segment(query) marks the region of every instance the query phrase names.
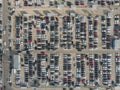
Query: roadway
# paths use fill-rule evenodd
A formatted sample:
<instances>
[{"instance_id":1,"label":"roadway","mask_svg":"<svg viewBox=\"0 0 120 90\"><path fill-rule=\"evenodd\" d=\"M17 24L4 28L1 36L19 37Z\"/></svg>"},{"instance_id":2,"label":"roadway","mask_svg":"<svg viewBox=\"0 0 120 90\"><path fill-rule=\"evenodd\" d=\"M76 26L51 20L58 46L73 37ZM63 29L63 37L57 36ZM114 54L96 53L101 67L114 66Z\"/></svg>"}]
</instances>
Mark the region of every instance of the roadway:
<instances>
[{"instance_id":1,"label":"roadway","mask_svg":"<svg viewBox=\"0 0 120 90\"><path fill-rule=\"evenodd\" d=\"M10 33L9 33L8 29L7 25L8 27L8 14L9 16L8 7L8 2L7 4L8 1L7 0L3 0L3 29L5 33L4 34L2 40L3 38L3 42L6 42L6 45L3 45L3 51L4 49L3 58L3 85L4 89L2 90L12 90L9 86L7 82L8 81L9 73L9 61L8 63L10 52L8 48L9 46L9 37Z\"/></svg>"}]
</instances>

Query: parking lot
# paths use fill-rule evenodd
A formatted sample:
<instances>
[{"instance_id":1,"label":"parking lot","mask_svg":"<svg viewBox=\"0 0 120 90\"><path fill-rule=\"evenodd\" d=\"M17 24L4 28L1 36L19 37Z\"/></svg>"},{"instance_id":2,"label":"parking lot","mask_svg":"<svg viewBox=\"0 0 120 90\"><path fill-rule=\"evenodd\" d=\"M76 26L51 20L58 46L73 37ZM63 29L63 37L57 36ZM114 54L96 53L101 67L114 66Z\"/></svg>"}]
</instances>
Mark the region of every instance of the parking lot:
<instances>
[{"instance_id":1,"label":"parking lot","mask_svg":"<svg viewBox=\"0 0 120 90\"><path fill-rule=\"evenodd\" d=\"M116 74L113 69L114 68L115 68L115 64L112 63L112 58L115 53L119 52L119 50L114 50L112 46L106 46L111 44L111 36L114 28L113 27L105 26L102 24L115 23L120 21L114 21L114 19L107 18L109 15L109 13L101 15L101 16L96 15L94 16L88 16L84 14L90 14L86 11L83 12L84 15L80 15L76 12L72 12L72 11L67 12L67 8L64 12L64 14L58 17L51 11L42 10L44 11L42 12L41 13L38 9L36 12L34 11L30 13L24 10L17 11L15 13L19 12L20 16L16 15L15 16L15 28L13 31L15 36L13 36L15 41L14 40L14 44L12 48L13 49L21 56L22 62L21 66L21 70L18 71L18 75L16 72L14 79L16 83L12 83L17 87L22 87L21 85L29 87L35 86L46 87L51 86L56 87L62 87L62 86L66 87L75 88L79 87L94 88L98 88L95 86L106 87L112 86L116 83L115 78L112 74ZM104 28L106 31L106 27L110 27L110 31L105 32L105 36L104 33ZM99 23L101 23L101 28L103 29L98 28L100 27ZM110 22L110 20L113 20L114 22ZM105 18L104 21L100 21ZM105 42L105 45L102 44ZM112 17L116 18L116 16ZM39 15L42 14L42 16ZM36 14L37 11L37 16Z\"/></svg>"},{"instance_id":2,"label":"parking lot","mask_svg":"<svg viewBox=\"0 0 120 90\"><path fill-rule=\"evenodd\" d=\"M9 72L7 82L12 88L14 90L25 88L25 90L39 90L39 88L42 90L58 90L56 89L65 90L81 90L79 89L88 90L115 90L114 86L115 87L120 85L119 65L120 53L120 22L119 1L117 0L83 0L49 0L11 0L13 1L8 0L8 4L11 4L9 11L10 16L8 21L10 34L6 31L1 32L1 39L5 34L9 37L8 41L4 36L4 41L0 40L1 46L3 41L5 50L4 54L10 53L8 60L10 64L9 68ZM0 79L2 72L2 67L0 66L1 69L0 74ZM12 52L7 52L8 46L9 44L9 50ZM0 84L5 85L1 79Z\"/></svg>"}]
</instances>

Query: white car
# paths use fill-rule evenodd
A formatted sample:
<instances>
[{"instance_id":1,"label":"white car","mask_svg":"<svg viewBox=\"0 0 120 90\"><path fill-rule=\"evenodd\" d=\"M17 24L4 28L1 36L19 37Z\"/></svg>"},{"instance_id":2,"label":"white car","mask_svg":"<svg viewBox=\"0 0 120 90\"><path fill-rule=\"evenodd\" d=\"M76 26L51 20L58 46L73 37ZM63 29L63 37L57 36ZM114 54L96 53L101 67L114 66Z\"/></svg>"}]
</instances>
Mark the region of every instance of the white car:
<instances>
[{"instance_id":1,"label":"white car","mask_svg":"<svg viewBox=\"0 0 120 90\"><path fill-rule=\"evenodd\" d=\"M115 15L114 18L114 22L115 24L119 24L119 15Z\"/></svg>"},{"instance_id":2,"label":"white car","mask_svg":"<svg viewBox=\"0 0 120 90\"><path fill-rule=\"evenodd\" d=\"M20 83L20 79L16 79L15 83L17 84L15 85L19 85Z\"/></svg>"},{"instance_id":3,"label":"white car","mask_svg":"<svg viewBox=\"0 0 120 90\"><path fill-rule=\"evenodd\" d=\"M36 2L38 6L42 4L41 0L36 0Z\"/></svg>"},{"instance_id":4,"label":"white car","mask_svg":"<svg viewBox=\"0 0 120 90\"><path fill-rule=\"evenodd\" d=\"M93 30L93 25L89 25L88 28L89 30Z\"/></svg>"},{"instance_id":5,"label":"white car","mask_svg":"<svg viewBox=\"0 0 120 90\"><path fill-rule=\"evenodd\" d=\"M119 4L120 6L120 4L119 0L114 0L114 5L118 6Z\"/></svg>"},{"instance_id":6,"label":"white car","mask_svg":"<svg viewBox=\"0 0 120 90\"><path fill-rule=\"evenodd\" d=\"M90 36L89 37L89 38L93 38L95 36L92 35Z\"/></svg>"},{"instance_id":7,"label":"white car","mask_svg":"<svg viewBox=\"0 0 120 90\"><path fill-rule=\"evenodd\" d=\"M94 55L93 54L89 54L89 58L94 58Z\"/></svg>"},{"instance_id":8,"label":"white car","mask_svg":"<svg viewBox=\"0 0 120 90\"><path fill-rule=\"evenodd\" d=\"M6 34L6 31L4 31L3 34Z\"/></svg>"},{"instance_id":9,"label":"white car","mask_svg":"<svg viewBox=\"0 0 120 90\"><path fill-rule=\"evenodd\" d=\"M107 25L107 29L106 27L107 31L110 31L110 28L112 27L108 26Z\"/></svg>"},{"instance_id":10,"label":"white car","mask_svg":"<svg viewBox=\"0 0 120 90\"><path fill-rule=\"evenodd\" d=\"M12 78L11 75L8 79L8 83L12 83Z\"/></svg>"},{"instance_id":11,"label":"white car","mask_svg":"<svg viewBox=\"0 0 120 90\"><path fill-rule=\"evenodd\" d=\"M102 32L106 32L106 30L102 30Z\"/></svg>"},{"instance_id":12,"label":"white car","mask_svg":"<svg viewBox=\"0 0 120 90\"><path fill-rule=\"evenodd\" d=\"M6 46L6 42L4 42L4 46Z\"/></svg>"},{"instance_id":13,"label":"white car","mask_svg":"<svg viewBox=\"0 0 120 90\"><path fill-rule=\"evenodd\" d=\"M97 42L98 44L98 38L94 38L94 42Z\"/></svg>"},{"instance_id":14,"label":"white car","mask_svg":"<svg viewBox=\"0 0 120 90\"><path fill-rule=\"evenodd\" d=\"M79 87L80 86L80 82L76 82L76 87Z\"/></svg>"},{"instance_id":15,"label":"white car","mask_svg":"<svg viewBox=\"0 0 120 90\"><path fill-rule=\"evenodd\" d=\"M89 82L90 85L95 86L95 83L93 82Z\"/></svg>"},{"instance_id":16,"label":"white car","mask_svg":"<svg viewBox=\"0 0 120 90\"><path fill-rule=\"evenodd\" d=\"M80 58L82 56L78 54L77 53L76 58Z\"/></svg>"},{"instance_id":17,"label":"white car","mask_svg":"<svg viewBox=\"0 0 120 90\"><path fill-rule=\"evenodd\" d=\"M20 83L20 75L18 74L16 74L15 81L16 85L19 85Z\"/></svg>"},{"instance_id":18,"label":"white car","mask_svg":"<svg viewBox=\"0 0 120 90\"><path fill-rule=\"evenodd\" d=\"M108 84L108 82L107 81L103 81L103 84Z\"/></svg>"},{"instance_id":19,"label":"white car","mask_svg":"<svg viewBox=\"0 0 120 90\"><path fill-rule=\"evenodd\" d=\"M120 86L120 83L116 83L117 86Z\"/></svg>"},{"instance_id":20,"label":"white car","mask_svg":"<svg viewBox=\"0 0 120 90\"><path fill-rule=\"evenodd\" d=\"M110 57L113 55L109 53L108 52L107 56Z\"/></svg>"},{"instance_id":21,"label":"white car","mask_svg":"<svg viewBox=\"0 0 120 90\"><path fill-rule=\"evenodd\" d=\"M54 81L55 78L52 74L50 77L51 78L49 79Z\"/></svg>"},{"instance_id":22,"label":"white car","mask_svg":"<svg viewBox=\"0 0 120 90\"><path fill-rule=\"evenodd\" d=\"M114 24L119 24L119 20L114 20Z\"/></svg>"}]
</instances>

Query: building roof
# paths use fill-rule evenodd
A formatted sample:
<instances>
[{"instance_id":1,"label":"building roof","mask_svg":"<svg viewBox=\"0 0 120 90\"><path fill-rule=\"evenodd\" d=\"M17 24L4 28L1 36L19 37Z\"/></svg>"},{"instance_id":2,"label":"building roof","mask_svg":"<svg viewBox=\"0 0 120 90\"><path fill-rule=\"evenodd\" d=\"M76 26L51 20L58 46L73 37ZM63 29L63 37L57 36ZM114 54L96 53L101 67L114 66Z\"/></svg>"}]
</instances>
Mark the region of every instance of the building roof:
<instances>
[{"instance_id":1,"label":"building roof","mask_svg":"<svg viewBox=\"0 0 120 90\"><path fill-rule=\"evenodd\" d=\"M14 55L14 69L20 70L20 55Z\"/></svg>"},{"instance_id":2,"label":"building roof","mask_svg":"<svg viewBox=\"0 0 120 90\"><path fill-rule=\"evenodd\" d=\"M114 48L115 50L119 50L120 48L120 39L116 39L114 42Z\"/></svg>"}]
</instances>

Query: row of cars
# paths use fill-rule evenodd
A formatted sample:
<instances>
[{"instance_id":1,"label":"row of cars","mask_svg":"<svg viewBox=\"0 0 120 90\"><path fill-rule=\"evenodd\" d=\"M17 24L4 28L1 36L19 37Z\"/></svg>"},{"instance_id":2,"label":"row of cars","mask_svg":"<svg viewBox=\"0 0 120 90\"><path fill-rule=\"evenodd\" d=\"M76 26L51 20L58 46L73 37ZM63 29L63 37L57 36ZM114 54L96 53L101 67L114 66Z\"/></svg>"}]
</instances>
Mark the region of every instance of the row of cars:
<instances>
[{"instance_id":1,"label":"row of cars","mask_svg":"<svg viewBox=\"0 0 120 90\"><path fill-rule=\"evenodd\" d=\"M71 49L73 46L73 38L72 25L71 21L72 23L72 21L70 16L64 16L62 19L62 25L63 23L62 28L61 41L61 47L65 49Z\"/></svg>"},{"instance_id":2,"label":"row of cars","mask_svg":"<svg viewBox=\"0 0 120 90\"><path fill-rule=\"evenodd\" d=\"M99 1L93 0L89 0L83 1L85 0L80 0L68 1L64 0L60 2L55 0L49 0L49 2L48 2L45 0L34 0L36 1L30 0L24 0L23 3L24 6L39 6L47 4L50 6L51 6L66 5L70 7L71 5L82 6L89 5L87 6L92 7L94 5L98 5L103 6L112 5L119 6L119 0L97 0ZM15 0L15 2L14 2L16 6L19 6L20 4L20 0Z\"/></svg>"},{"instance_id":3,"label":"row of cars","mask_svg":"<svg viewBox=\"0 0 120 90\"><path fill-rule=\"evenodd\" d=\"M114 18L114 31L113 31L115 38L119 39L120 38L119 34L120 35L119 25L119 21L120 17L119 15L115 15Z\"/></svg>"},{"instance_id":4,"label":"row of cars","mask_svg":"<svg viewBox=\"0 0 120 90\"><path fill-rule=\"evenodd\" d=\"M87 63L89 66L89 85L96 86L99 84L99 58L98 54L89 54L88 61L88 63Z\"/></svg>"},{"instance_id":5,"label":"row of cars","mask_svg":"<svg viewBox=\"0 0 120 90\"><path fill-rule=\"evenodd\" d=\"M59 55L57 54L51 54L50 57L50 71L49 69L50 73L50 76L48 77L50 82L50 85L54 85L57 86L61 84L62 82L61 78L60 80L61 75L60 70L60 65L59 67L60 64L59 59Z\"/></svg>"},{"instance_id":6,"label":"row of cars","mask_svg":"<svg viewBox=\"0 0 120 90\"><path fill-rule=\"evenodd\" d=\"M50 18L50 43L47 45L51 46L47 49L51 48L50 49L54 50L58 48L59 46L59 24L58 26L59 22L57 18L58 17L54 17L54 16Z\"/></svg>"},{"instance_id":7,"label":"row of cars","mask_svg":"<svg viewBox=\"0 0 120 90\"><path fill-rule=\"evenodd\" d=\"M112 82L111 84L112 80L112 70L111 72L112 68L112 63L111 58L112 60L112 54L102 54L102 82L104 85L108 85L111 86Z\"/></svg>"},{"instance_id":8,"label":"row of cars","mask_svg":"<svg viewBox=\"0 0 120 90\"><path fill-rule=\"evenodd\" d=\"M115 73L115 79L116 85L118 85L119 87L120 83L120 54L119 53L115 53L115 59L114 57L115 63L115 71L116 75Z\"/></svg>"},{"instance_id":9,"label":"row of cars","mask_svg":"<svg viewBox=\"0 0 120 90\"><path fill-rule=\"evenodd\" d=\"M86 67L85 64L87 63L85 63L87 59L86 56L86 54L77 54L76 57L76 79L75 86L78 87L82 85L82 84L86 84L86 73L85 70L86 72L85 67Z\"/></svg>"},{"instance_id":10,"label":"row of cars","mask_svg":"<svg viewBox=\"0 0 120 90\"><path fill-rule=\"evenodd\" d=\"M21 41L20 40L20 30L21 32L20 28L20 24L21 20L20 21L21 18L20 17L16 17L16 28L15 35L16 39L15 44L15 48L16 50L20 50Z\"/></svg>"},{"instance_id":11,"label":"row of cars","mask_svg":"<svg viewBox=\"0 0 120 90\"><path fill-rule=\"evenodd\" d=\"M37 54L37 76L41 81L41 82L46 84L48 80L48 70L47 65L48 67L47 62L47 54L45 52L41 52L41 54Z\"/></svg>"},{"instance_id":12,"label":"row of cars","mask_svg":"<svg viewBox=\"0 0 120 90\"><path fill-rule=\"evenodd\" d=\"M36 16L35 21L36 21L34 25L35 25L36 32L36 36L35 45L36 43L35 47L37 50L46 49L47 49L48 40L47 37L47 33L46 35L47 31L47 22L48 24L47 20L48 22L47 18L49 17L42 18L44 19L38 18Z\"/></svg>"},{"instance_id":13,"label":"row of cars","mask_svg":"<svg viewBox=\"0 0 120 90\"><path fill-rule=\"evenodd\" d=\"M2 2L0 2L0 87L2 87L2 64L3 66L2 61L2 53L3 55L2 45L3 41L2 40L2 33L3 29L2 16L3 18L2 11L3 7L2 6Z\"/></svg>"},{"instance_id":14,"label":"row of cars","mask_svg":"<svg viewBox=\"0 0 120 90\"><path fill-rule=\"evenodd\" d=\"M21 82L18 84L15 85L22 85L22 84L26 86L28 85L31 86L38 86L39 84L38 80L36 80L35 75L39 80L41 77L42 71L44 73L46 69L45 70L43 66L43 68L38 68L41 66L41 62L43 61L44 62L44 59L42 59L42 61L40 61L39 57L41 57L41 56L39 53L37 56L37 60L35 59L33 54L29 52L25 54L24 54L23 58L23 62L24 62L22 65L24 73L23 71L24 76L23 81L24 82ZM43 63L42 65L44 66ZM21 81L21 78L20 79Z\"/></svg>"},{"instance_id":15,"label":"row of cars","mask_svg":"<svg viewBox=\"0 0 120 90\"><path fill-rule=\"evenodd\" d=\"M44 17L39 19L39 16L37 20L36 18L36 22L35 26L36 30L36 34L37 38L35 39L37 39L35 44L38 44L34 46L36 47L35 48L38 50L44 49L51 50L49 49L54 50L56 50L59 46L59 32L58 25L59 27L58 22L59 24L58 19L58 18L54 16L49 17L47 16ZM47 35L49 34L49 36L50 34L49 39Z\"/></svg>"},{"instance_id":16,"label":"row of cars","mask_svg":"<svg viewBox=\"0 0 120 90\"><path fill-rule=\"evenodd\" d=\"M119 0L96 0L98 1L94 0L88 0L88 6L91 7L94 5L98 5L104 7L105 6L112 5L119 6L120 3Z\"/></svg>"},{"instance_id":17,"label":"row of cars","mask_svg":"<svg viewBox=\"0 0 120 90\"><path fill-rule=\"evenodd\" d=\"M92 18L93 17L88 17L88 29L89 35L88 33L89 37L89 48L95 48L93 49L97 48L98 44L98 33L97 35L98 29L97 30L98 26L98 17Z\"/></svg>"},{"instance_id":18,"label":"row of cars","mask_svg":"<svg viewBox=\"0 0 120 90\"><path fill-rule=\"evenodd\" d=\"M102 40L102 48L105 49L111 49L112 45L111 43L112 37L112 33L111 35L112 29L111 30L112 25L111 22L112 24L111 19L111 17L109 16L101 16L101 28L102 38L101 36Z\"/></svg>"},{"instance_id":19,"label":"row of cars","mask_svg":"<svg viewBox=\"0 0 120 90\"><path fill-rule=\"evenodd\" d=\"M84 18L86 17L83 16L79 16L75 18L75 37L76 41L75 45L77 50L79 51L83 49L86 49L87 46L86 41L86 22Z\"/></svg>"},{"instance_id":20,"label":"row of cars","mask_svg":"<svg viewBox=\"0 0 120 90\"><path fill-rule=\"evenodd\" d=\"M23 17L16 16L16 31L15 36L16 34L15 48L17 51L23 50L27 50L30 49L30 51L33 47L32 46L32 22L27 22L28 18L27 17L21 18ZM23 30L23 31L20 30L24 29Z\"/></svg>"},{"instance_id":21,"label":"row of cars","mask_svg":"<svg viewBox=\"0 0 120 90\"><path fill-rule=\"evenodd\" d=\"M73 79L72 76L73 76L72 71L72 59L71 54L64 54L63 57L63 85L68 86L70 87L74 85Z\"/></svg>"},{"instance_id":22,"label":"row of cars","mask_svg":"<svg viewBox=\"0 0 120 90\"><path fill-rule=\"evenodd\" d=\"M2 56L3 52L1 48L0 51L0 87L2 87L2 68L3 70L2 65L3 65L2 62Z\"/></svg>"}]
</instances>

